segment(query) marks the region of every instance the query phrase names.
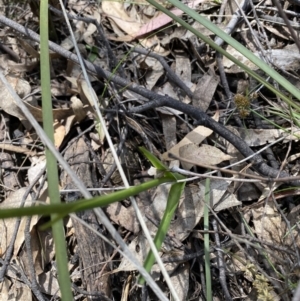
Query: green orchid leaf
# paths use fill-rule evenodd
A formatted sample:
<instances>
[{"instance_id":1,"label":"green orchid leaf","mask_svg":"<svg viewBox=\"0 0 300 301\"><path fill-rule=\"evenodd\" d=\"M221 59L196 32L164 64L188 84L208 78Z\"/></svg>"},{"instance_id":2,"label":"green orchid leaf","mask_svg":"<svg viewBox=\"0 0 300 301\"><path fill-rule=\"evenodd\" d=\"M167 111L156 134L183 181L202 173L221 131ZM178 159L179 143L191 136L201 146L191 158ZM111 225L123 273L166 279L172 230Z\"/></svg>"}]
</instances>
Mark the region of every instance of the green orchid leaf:
<instances>
[{"instance_id":1,"label":"green orchid leaf","mask_svg":"<svg viewBox=\"0 0 300 301\"><path fill-rule=\"evenodd\" d=\"M182 194L184 190L185 184L187 182L181 182L172 184L168 197L167 204L164 214L154 240L154 244L159 252L166 235L171 223L173 217L177 208ZM148 254L144 264L144 267L149 273L155 261L155 258L151 249ZM186 178L179 174L175 174L171 175L178 180L182 180ZM144 279L141 277L138 281L140 285L144 285Z\"/></svg>"},{"instance_id":2,"label":"green orchid leaf","mask_svg":"<svg viewBox=\"0 0 300 301\"><path fill-rule=\"evenodd\" d=\"M168 167L164 165L161 161L150 152L146 149L143 147L139 147L139 151L147 158L156 169L160 171L164 171L168 170Z\"/></svg>"},{"instance_id":3,"label":"green orchid leaf","mask_svg":"<svg viewBox=\"0 0 300 301\"><path fill-rule=\"evenodd\" d=\"M174 182L174 177L168 176L163 176L165 177L154 179L136 186L131 187L123 190L111 193L107 195L99 196L92 199L87 200L85 199L70 203L55 204L45 205L40 205L20 208L8 209L0 209L0 219L26 216L41 215L48 216L52 214L58 214L61 218L69 214L99 207L103 207L115 202L121 201L129 197L157 186L166 183Z\"/></svg>"}]
</instances>

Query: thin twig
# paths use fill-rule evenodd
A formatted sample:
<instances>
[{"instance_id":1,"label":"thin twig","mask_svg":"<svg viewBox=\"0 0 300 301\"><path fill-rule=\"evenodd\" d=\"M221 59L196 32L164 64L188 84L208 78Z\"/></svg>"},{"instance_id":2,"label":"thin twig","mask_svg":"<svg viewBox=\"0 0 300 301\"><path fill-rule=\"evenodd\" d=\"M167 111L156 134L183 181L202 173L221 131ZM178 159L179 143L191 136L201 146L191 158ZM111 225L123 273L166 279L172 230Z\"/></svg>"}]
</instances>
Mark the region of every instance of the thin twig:
<instances>
[{"instance_id":1,"label":"thin twig","mask_svg":"<svg viewBox=\"0 0 300 301\"><path fill-rule=\"evenodd\" d=\"M212 221L214 232L215 241L217 249L217 256L219 272L219 277L222 288L225 295L225 299L228 301L232 301L233 300L229 292L228 287L226 281L225 263L224 262L223 252L220 249L221 245L219 236L217 222L215 218L213 218Z\"/></svg>"},{"instance_id":2,"label":"thin twig","mask_svg":"<svg viewBox=\"0 0 300 301\"><path fill-rule=\"evenodd\" d=\"M21 153L32 156L35 156L37 153L34 151L29 150L25 148L9 144L8 142L1 142L0 145L0 149L1 149L12 152L17 153Z\"/></svg>"},{"instance_id":3,"label":"thin twig","mask_svg":"<svg viewBox=\"0 0 300 301\"><path fill-rule=\"evenodd\" d=\"M288 28L293 39L298 48L298 49L300 53L300 43L299 39L296 34L294 30L283 9L281 5L278 0L272 0L272 1L275 5L277 8L279 13L283 19L285 24Z\"/></svg>"},{"instance_id":4,"label":"thin twig","mask_svg":"<svg viewBox=\"0 0 300 301\"><path fill-rule=\"evenodd\" d=\"M193 98L193 94L189 88L186 85L178 76L169 66L163 57L157 54L145 49L135 47L134 49L133 47L133 52L135 52L152 57L159 61L164 68L170 81L171 81L183 90L186 94L191 100Z\"/></svg>"}]
</instances>

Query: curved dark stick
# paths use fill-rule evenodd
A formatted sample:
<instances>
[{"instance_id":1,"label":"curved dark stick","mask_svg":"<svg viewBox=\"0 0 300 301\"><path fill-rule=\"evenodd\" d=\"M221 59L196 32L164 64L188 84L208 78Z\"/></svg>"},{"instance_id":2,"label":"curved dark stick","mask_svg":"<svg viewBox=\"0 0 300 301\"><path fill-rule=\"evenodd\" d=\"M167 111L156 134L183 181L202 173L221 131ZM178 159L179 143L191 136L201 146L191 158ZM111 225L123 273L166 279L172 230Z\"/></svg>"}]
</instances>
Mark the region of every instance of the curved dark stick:
<instances>
[{"instance_id":1,"label":"curved dark stick","mask_svg":"<svg viewBox=\"0 0 300 301\"><path fill-rule=\"evenodd\" d=\"M240 138L234 134L225 127L198 109L188 104L182 103L167 96L159 96L158 99L152 101L138 107L134 108L129 111L132 113L139 113L150 109L154 109L162 106L166 106L180 111L190 116L196 120L196 124L202 125L212 130L218 134L229 142L237 148L244 157L248 157L253 156L249 161L253 163L253 167L261 174L269 178L285 177L289 177L288 173L282 171L282 172L267 165L259 154L255 154L249 146ZM289 182L292 186L299 186L300 182L297 180Z\"/></svg>"},{"instance_id":2,"label":"curved dark stick","mask_svg":"<svg viewBox=\"0 0 300 301\"><path fill-rule=\"evenodd\" d=\"M196 124L200 124L209 128L234 145L240 152L243 156L247 157L254 156L249 160L253 165L254 167L260 174L270 178L284 177L289 177L289 173L282 172L267 165L259 154L255 154L249 146L240 138L235 135L226 128L212 119L202 111L190 105L182 103L168 96L163 96L148 90L134 83L131 83L122 78L102 69L98 66L93 65L92 62L84 61L87 70L95 74L99 77L113 82L123 88L125 87L130 90L152 101L130 110L130 112L135 113L141 112L149 109L153 109L164 106L176 109L190 116L195 119ZM37 42L40 43L40 38L38 34L7 18L0 14L0 23L1 23L14 29L20 33ZM62 56L75 62L75 63L79 63L77 56L54 43L49 40L49 47L52 51L56 52ZM300 181L289 181L289 184L295 186L300 186Z\"/></svg>"}]
</instances>

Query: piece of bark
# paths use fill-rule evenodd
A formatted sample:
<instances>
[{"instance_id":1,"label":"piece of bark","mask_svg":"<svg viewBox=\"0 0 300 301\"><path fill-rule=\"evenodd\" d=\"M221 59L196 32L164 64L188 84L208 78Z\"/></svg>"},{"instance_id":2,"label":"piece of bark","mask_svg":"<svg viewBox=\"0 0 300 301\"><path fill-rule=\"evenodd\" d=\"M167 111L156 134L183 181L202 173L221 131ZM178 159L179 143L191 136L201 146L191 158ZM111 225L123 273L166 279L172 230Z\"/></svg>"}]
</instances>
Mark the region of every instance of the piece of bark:
<instances>
[{"instance_id":1,"label":"piece of bark","mask_svg":"<svg viewBox=\"0 0 300 301\"><path fill-rule=\"evenodd\" d=\"M80 222L73 218L72 220L75 230L75 234L79 250L79 254L82 261L82 279L86 286L86 290L93 293L97 292L102 293L109 297L111 296L111 289L109 272L109 268L108 264L103 270L103 265L109 258L111 248L92 231L81 224ZM92 180L89 151L87 146L82 138L81 138L70 147L69 147L64 156L64 157L78 176L83 182L87 188L92 187ZM102 228L98 222L97 219L92 210L88 210L83 213L76 214L97 231ZM72 181L66 172L62 171L61 178L61 184L64 189L74 189L76 188ZM82 197L79 193L69 193L66 198L67 201L74 201ZM102 300L100 296L89 296L88 300L98 301Z\"/></svg>"},{"instance_id":2,"label":"piece of bark","mask_svg":"<svg viewBox=\"0 0 300 301\"><path fill-rule=\"evenodd\" d=\"M15 163L11 153L9 153L3 150L0 150L0 183L3 189L0 192L0 197L7 198L10 194L12 192L19 189L18 177L18 173L12 170L9 170L10 167L15 167ZM6 114L4 112L0 122L0 143L6 142L6 132L8 129L10 122L10 117ZM7 145L11 142L7 141Z\"/></svg>"}]
</instances>

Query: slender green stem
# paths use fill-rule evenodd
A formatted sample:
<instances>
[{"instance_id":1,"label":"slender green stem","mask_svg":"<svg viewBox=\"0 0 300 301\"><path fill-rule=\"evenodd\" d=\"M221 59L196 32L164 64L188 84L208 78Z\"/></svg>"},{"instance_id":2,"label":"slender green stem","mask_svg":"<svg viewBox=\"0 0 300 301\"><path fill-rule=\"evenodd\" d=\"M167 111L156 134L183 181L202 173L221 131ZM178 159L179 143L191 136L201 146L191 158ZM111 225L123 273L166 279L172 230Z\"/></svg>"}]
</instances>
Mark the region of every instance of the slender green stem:
<instances>
[{"instance_id":1,"label":"slender green stem","mask_svg":"<svg viewBox=\"0 0 300 301\"><path fill-rule=\"evenodd\" d=\"M52 106L50 83L50 70L48 42L49 29L48 28L48 0L40 0L40 20L41 52L40 56L41 74L42 96L42 102L43 124L46 133L49 138L54 141ZM58 278L62 300L67 301L72 301L73 297L70 278L68 268L68 263L63 221L59 220L51 226L52 228L55 245L55 251L58 273ZM48 183L48 190L51 204L60 204L60 199L57 163L53 154L46 148L47 173ZM50 219L55 220L57 216L56 214L52 214Z\"/></svg>"}]
</instances>

